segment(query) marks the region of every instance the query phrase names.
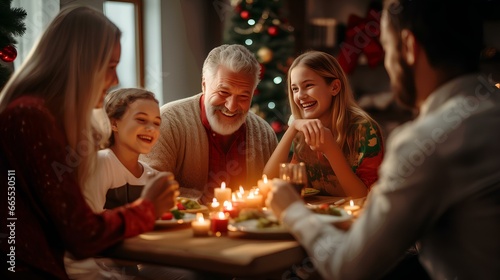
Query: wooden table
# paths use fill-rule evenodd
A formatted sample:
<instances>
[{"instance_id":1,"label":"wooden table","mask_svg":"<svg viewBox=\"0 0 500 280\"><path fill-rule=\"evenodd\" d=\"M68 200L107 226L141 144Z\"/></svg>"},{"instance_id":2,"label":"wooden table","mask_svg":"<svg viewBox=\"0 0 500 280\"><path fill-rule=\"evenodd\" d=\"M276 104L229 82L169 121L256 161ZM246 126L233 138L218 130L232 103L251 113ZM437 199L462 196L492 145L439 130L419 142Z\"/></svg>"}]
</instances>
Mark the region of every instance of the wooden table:
<instances>
[{"instance_id":1,"label":"wooden table","mask_svg":"<svg viewBox=\"0 0 500 280\"><path fill-rule=\"evenodd\" d=\"M174 266L231 277L259 277L273 275L282 275L295 265L303 263L307 260L306 252L292 236L287 234L258 237L260 236L249 236L240 232L229 232L228 236L216 237L194 237L189 224L163 228L158 228L153 231L128 239L108 250L105 255L112 258L145 263L151 263L170 266ZM324 203L324 201L334 202L342 198L324 197L327 199L317 199L314 204Z\"/></svg>"}]
</instances>

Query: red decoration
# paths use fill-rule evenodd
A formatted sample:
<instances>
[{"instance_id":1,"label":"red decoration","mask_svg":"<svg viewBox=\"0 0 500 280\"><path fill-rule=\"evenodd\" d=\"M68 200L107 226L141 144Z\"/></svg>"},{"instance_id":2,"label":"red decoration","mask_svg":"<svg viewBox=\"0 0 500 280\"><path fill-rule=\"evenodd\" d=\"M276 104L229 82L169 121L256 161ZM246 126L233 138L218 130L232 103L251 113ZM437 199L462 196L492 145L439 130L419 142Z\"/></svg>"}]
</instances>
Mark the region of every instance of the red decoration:
<instances>
[{"instance_id":1,"label":"red decoration","mask_svg":"<svg viewBox=\"0 0 500 280\"><path fill-rule=\"evenodd\" d=\"M273 121L271 124L271 126L275 133L281 133L283 130L283 124L281 122L277 121Z\"/></svg>"},{"instance_id":2,"label":"red decoration","mask_svg":"<svg viewBox=\"0 0 500 280\"><path fill-rule=\"evenodd\" d=\"M235 9L236 13L240 13L242 8L241 5L242 4L240 4L236 6Z\"/></svg>"},{"instance_id":3,"label":"red decoration","mask_svg":"<svg viewBox=\"0 0 500 280\"><path fill-rule=\"evenodd\" d=\"M0 59L1 59L5 62L10 62L14 61L17 56L17 50L11 45L7 45L1 50L0 51Z\"/></svg>"},{"instance_id":4,"label":"red decoration","mask_svg":"<svg viewBox=\"0 0 500 280\"><path fill-rule=\"evenodd\" d=\"M264 64L260 63L260 66L259 79L262 80L264 76L266 69Z\"/></svg>"},{"instance_id":5,"label":"red decoration","mask_svg":"<svg viewBox=\"0 0 500 280\"><path fill-rule=\"evenodd\" d=\"M374 9L370 9L366 18L362 18L355 15L350 15L348 20L347 29L344 42L340 44L340 51L338 55L338 62L346 73L351 73L357 65L359 57L363 52L368 60L369 67L374 67L384 60L384 51L379 41L380 31L380 20L381 12Z\"/></svg>"},{"instance_id":6,"label":"red decoration","mask_svg":"<svg viewBox=\"0 0 500 280\"><path fill-rule=\"evenodd\" d=\"M278 27L274 26L270 26L267 31L268 31L268 34L272 36L276 36L277 35L279 30Z\"/></svg>"},{"instance_id":7,"label":"red decoration","mask_svg":"<svg viewBox=\"0 0 500 280\"><path fill-rule=\"evenodd\" d=\"M240 14L241 18L242 18L246 20L247 19L249 19L250 14L247 10L243 10L243 12L242 10Z\"/></svg>"}]
</instances>

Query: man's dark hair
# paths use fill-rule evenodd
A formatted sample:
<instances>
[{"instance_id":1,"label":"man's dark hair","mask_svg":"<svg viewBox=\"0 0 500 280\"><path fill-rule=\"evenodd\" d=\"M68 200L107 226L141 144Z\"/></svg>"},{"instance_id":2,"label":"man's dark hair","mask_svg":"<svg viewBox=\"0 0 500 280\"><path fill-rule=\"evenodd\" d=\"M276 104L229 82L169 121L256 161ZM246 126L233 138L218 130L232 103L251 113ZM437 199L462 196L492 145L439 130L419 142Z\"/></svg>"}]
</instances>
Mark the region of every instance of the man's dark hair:
<instances>
[{"instance_id":1,"label":"man's dark hair","mask_svg":"<svg viewBox=\"0 0 500 280\"><path fill-rule=\"evenodd\" d=\"M478 71L480 54L483 44L483 27L478 5L475 0L387 0L385 4L390 24L399 38L400 31L404 29L410 30L425 50L431 66L445 70L469 72Z\"/></svg>"}]
</instances>

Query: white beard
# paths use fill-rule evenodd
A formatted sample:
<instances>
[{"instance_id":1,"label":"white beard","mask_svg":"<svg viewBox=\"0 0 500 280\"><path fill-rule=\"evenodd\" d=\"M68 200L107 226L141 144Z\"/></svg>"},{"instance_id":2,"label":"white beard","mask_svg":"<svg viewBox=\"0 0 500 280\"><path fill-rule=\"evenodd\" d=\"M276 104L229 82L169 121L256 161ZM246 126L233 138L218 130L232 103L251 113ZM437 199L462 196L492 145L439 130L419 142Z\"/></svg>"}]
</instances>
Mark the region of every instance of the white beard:
<instances>
[{"instance_id":1,"label":"white beard","mask_svg":"<svg viewBox=\"0 0 500 280\"><path fill-rule=\"evenodd\" d=\"M222 111L226 110L224 106L213 106L207 102L205 102L206 113L208 121L212 130L221 135L229 135L235 132L245 123L248 112L244 113L239 111L236 116L233 116L234 120L229 122L226 120L221 120L221 117L217 113L217 111Z\"/></svg>"}]
</instances>

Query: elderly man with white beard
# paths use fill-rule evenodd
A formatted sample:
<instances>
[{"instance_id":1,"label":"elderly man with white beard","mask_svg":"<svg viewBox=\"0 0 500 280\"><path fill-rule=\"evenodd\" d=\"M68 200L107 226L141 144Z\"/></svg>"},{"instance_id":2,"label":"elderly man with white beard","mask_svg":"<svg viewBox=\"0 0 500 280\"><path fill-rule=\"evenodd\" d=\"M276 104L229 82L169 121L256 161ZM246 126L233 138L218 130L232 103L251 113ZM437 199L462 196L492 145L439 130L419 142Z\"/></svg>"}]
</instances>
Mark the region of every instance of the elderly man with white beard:
<instances>
[{"instance_id":1,"label":"elderly man with white beard","mask_svg":"<svg viewBox=\"0 0 500 280\"><path fill-rule=\"evenodd\" d=\"M156 170L173 172L181 188L181 193L194 189L201 193L200 202L205 203L212 201L215 187L219 187L223 181L230 188L237 189L240 185L247 186L255 185L257 181L262 175L263 168L277 145L277 136L266 121L249 111L254 91L259 82L260 65L252 53L242 45L222 45L210 51L204 63L202 74L202 92L193 96L165 104L161 108L162 123L160 129L160 137L157 144L148 155L141 158ZM193 196L191 191L186 196Z\"/></svg>"}]
</instances>

